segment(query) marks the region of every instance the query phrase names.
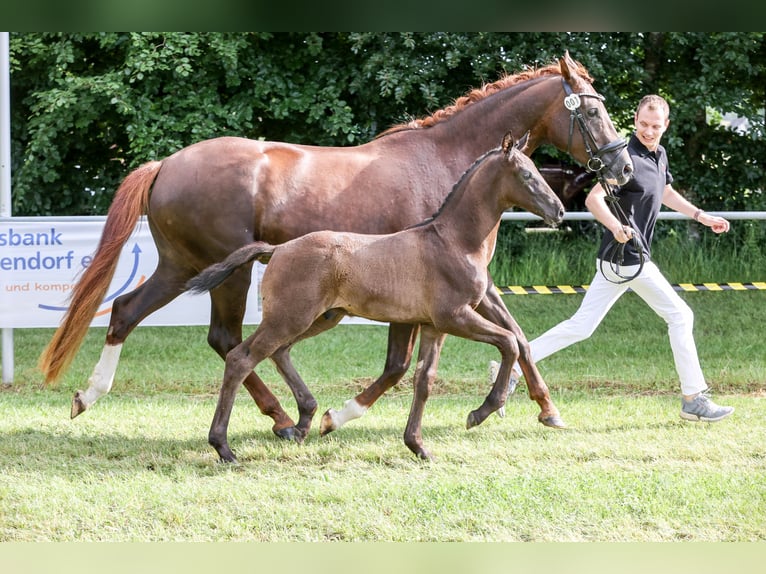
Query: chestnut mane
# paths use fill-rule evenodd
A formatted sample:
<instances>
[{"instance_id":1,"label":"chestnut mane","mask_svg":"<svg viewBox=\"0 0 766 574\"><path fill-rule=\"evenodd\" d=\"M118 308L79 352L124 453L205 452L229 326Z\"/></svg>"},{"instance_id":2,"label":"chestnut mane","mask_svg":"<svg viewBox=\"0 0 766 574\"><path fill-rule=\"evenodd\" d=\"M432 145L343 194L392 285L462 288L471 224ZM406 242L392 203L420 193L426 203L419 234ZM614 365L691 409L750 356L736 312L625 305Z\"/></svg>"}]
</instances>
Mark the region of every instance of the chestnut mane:
<instances>
[{"instance_id":1,"label":"chestnut mane","mask_svg":"<svg viewBox=\"0 0 766 574\"><path fill-rule=\"evenodd\" d=\"M391 127L376 137L380 137L401 131L412 129L427 128L447 119L459 112L468 106L507 88L524 82L551 75L561 75L560 63L556 62L539 68L530 68L513 75L507 74L494 82L486 84L472 90L465 95L456 99L454 103L423 118L414 119ZM576 63L577 67L574 71L585 80L592 84L593 79L582 64Z\"/></svg>"}]
</instances>

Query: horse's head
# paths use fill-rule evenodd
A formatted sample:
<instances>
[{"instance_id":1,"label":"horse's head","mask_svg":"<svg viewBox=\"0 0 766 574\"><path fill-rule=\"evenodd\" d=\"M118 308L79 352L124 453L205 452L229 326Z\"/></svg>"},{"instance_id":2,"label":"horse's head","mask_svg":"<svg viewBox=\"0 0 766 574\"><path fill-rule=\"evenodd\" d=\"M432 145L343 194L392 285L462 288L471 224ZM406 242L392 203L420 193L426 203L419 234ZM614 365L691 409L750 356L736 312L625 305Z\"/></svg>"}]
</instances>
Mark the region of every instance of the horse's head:
<instances>
[{"instance_id":1,"label":"horse's head","mask_svg":"<svg viewBox=\"0 0 766 574\"><path fill-rule=\"evenodd\" d=\"M501 196L506 204L505 209L515 205L543 218L547 225L558 225L563 219L565 209L561 201L546 181L531 159L522 152L527 142L529 132L516 142L510 132L504 136L502 143L502 151L505 167L511 171L501 179L503 187Z\"/></svg>"},{"instance_id":2,"label":"horse's head","mask_svg":"<svg viewBox=\"0 0 766 574\"><path fill-rule=\"evenodd\" d=\"M547 139L558 148L566 150L590 170L609 183L615 185L623 185L631 178L633 170L632 162L626 149L627 143L624 138L620 138L603 103L604 98L594 90L589 78L584 77L577 71L581 68L566 52L559 62L561 71L560 96L556 96L548 112L548 128Z\"/></svg>"}]
</instances>

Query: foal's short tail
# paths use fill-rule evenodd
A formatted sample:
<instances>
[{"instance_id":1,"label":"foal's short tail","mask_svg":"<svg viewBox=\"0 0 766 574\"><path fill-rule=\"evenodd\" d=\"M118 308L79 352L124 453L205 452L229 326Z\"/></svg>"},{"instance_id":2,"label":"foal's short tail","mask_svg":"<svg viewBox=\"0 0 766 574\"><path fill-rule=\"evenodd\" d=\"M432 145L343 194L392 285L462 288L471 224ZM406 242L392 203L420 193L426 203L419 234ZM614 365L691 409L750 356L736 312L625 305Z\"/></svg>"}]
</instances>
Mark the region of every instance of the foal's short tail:
<instances>
[{"instance_id":1,"label":"foal's short tail","mask_svg":"<svg viewBox=\"0 0 766 574\"><path fill-rule=\"evenodd\" d=\"M210 290L220 285L239 267L254 260L258 260L262 263L267 263L277 247L261 241L256 241L240 248L233 252L222 261L209 266L187 282L185 288L192 293L199 294Z\"/></svg>"},{"instance_id":2,"label":"foal's short tail","mask_svg":"<svg viewBox=\"0 0 766 574\"><path fill-rule=\"evenodd\" d=\"M151 161L140 166L128 175L117 190L109 210L99 245L90 265L86 268L72 292L69 306L59 327L40 357L38 365L45 375L45 382L49 383L58 379L72 361L86 334L91 321L106 294L117 265L122 248L132 233L140 216L147 211L150 190L162 163L158 161Z\"/></svg>"}]
</instances>

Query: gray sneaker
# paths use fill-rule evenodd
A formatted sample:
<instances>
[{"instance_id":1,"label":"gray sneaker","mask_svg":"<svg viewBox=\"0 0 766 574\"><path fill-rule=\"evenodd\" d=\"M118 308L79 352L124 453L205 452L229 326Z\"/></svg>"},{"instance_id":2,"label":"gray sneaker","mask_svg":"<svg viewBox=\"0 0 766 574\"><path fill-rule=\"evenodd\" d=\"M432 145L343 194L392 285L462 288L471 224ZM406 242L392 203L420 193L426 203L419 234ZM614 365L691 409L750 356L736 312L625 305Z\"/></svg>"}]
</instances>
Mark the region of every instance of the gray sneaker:
<instances>
[{"instance_id":1,"label":"gray sneaker","mask_svg":"<svg viewBox=\"0 0 766 574\"><path fill-rule=\"evenodd\" d=\"M716 422L725 418L734 412L734 408L720 406L714 403L708 396L708 389L698 395L691 402L687 402L682 397L682 408L680 413L680 417L685 420L696 422L702 421L705 422Z\"/></svg>"}]
</instances>

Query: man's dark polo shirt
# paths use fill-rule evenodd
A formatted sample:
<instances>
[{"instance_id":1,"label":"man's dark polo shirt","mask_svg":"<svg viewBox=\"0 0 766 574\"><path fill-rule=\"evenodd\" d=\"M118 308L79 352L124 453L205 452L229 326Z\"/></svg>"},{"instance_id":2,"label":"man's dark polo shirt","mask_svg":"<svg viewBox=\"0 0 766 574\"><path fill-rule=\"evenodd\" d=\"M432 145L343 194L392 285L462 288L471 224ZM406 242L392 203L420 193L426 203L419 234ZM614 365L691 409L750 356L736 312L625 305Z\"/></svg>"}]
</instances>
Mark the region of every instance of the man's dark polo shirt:
<instances>
[{"instance_id":1,"label":"man's dark polo shirt","mask_svg":"<svg viewBox=\"0 0 766 574\"><path fill-rule=\"evenodd\" d=\"M634 171L632 179L627 183L615 191L620 206L629 219L630 224L637 232L642 242L645 258L649 260L655 224L661 207L665 185L672 183L673 178L669 170L666 151L660 144L655 152L649 151L633 133L629 141L628 151L633 163ZM639 265L640 258L632 243L628 242L625 246L623 265ZM605 230L598 256L602 258L614 237L610 230Z\"/></svg>"}]
</instances>

